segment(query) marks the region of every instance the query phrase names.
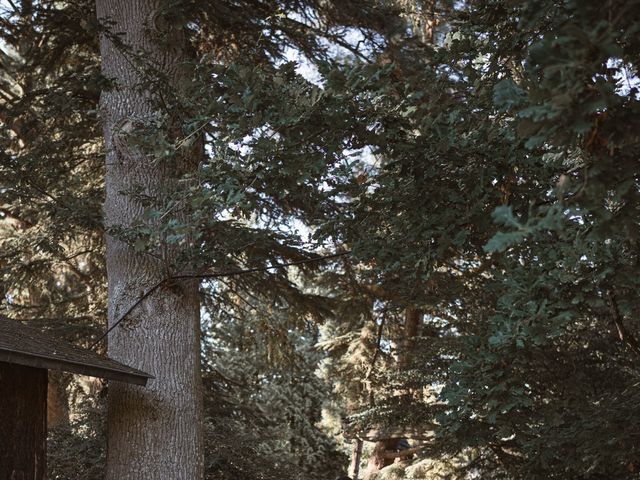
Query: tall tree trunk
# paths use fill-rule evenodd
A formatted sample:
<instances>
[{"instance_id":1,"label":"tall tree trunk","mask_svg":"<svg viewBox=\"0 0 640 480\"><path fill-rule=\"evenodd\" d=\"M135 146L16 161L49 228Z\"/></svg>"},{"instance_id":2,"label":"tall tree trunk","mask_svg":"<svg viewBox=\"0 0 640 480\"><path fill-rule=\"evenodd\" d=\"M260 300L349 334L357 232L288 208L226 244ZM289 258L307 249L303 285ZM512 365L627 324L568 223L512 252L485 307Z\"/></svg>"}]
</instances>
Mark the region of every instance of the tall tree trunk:
<instances>
[{"instance_id":1,"label":"tall tree trunk","mask_svg":"<svg viewBox=\"0 0 640 480\"><path fill-rule=\"evenodd\" d=\"M199 355L200 346L198 282L186 281L158 289L143 301L109 337L108 352L113 358L150 373L155 377L145 388L114 382L109 385L107 480L197 480L203 477L202 399ZM156 161L135 147L129 147L117 132L122 126L152 123L156 110L151 92L143 90L144 78L129 55L107 34L101 35L102 74L116 82L116 88L103 92L101 104L107 153L105 217L106 228L127 227L143 219L143 207L136 198L123 192L139 189L150 197L160 198L180 174L189 169L187 159L182 163ZM187 58L184 29L164 24L165 32L157 32L160 2L156 0L97 0L97 16L126 45L150 64L179 92L185 81L183 67ZM147 289L167 276L166 265L173 264L177 251L168 248L162 261L136 251L113 236L107 236L107 262L109 294L108 314L110 326Z\"/></svg>"}]
</instances>

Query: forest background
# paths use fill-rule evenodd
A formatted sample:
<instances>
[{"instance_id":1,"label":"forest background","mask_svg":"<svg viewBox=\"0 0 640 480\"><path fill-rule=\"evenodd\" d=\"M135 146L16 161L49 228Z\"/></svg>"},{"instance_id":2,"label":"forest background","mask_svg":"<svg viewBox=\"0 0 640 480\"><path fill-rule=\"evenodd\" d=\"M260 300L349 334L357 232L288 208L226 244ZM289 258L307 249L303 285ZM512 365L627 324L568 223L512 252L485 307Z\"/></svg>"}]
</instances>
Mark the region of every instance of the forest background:
<instances>
[{"instance_id":1,"label":"forest background","mask_svg":"<svg viewBox=\"0 0 640 480\"><path fill-rule=\"evenodd\" d=\"M160 262L169 274L211 272L199 284L206 479L333 479L360 464L365 479L495 478L500 479L640 479L639 287L640 153L640 2L636 0L483 0L281 0L152 1L155 14L143 26L168 44L177 30L187 40L178 89L145 55L121 41L105 20L98 21L93 0L3 0L0 5L0 313L36 325L80 345L91 346L106 330L108 305L105 235L116 239L137 255ZM129 118L112 130L111 144L144 152L153 168L166 168L198 149L194 167L180 172L170 188L155 196L133 183L122 193L145 213L125 226L104 223L105 153L100 97L120 87L101 72L100 37L119 47L142 91L154 101L153 116ZM49 387L49 479L104 478L107 386L95 381L52 374Z\"/></svg>"}]
</instances>

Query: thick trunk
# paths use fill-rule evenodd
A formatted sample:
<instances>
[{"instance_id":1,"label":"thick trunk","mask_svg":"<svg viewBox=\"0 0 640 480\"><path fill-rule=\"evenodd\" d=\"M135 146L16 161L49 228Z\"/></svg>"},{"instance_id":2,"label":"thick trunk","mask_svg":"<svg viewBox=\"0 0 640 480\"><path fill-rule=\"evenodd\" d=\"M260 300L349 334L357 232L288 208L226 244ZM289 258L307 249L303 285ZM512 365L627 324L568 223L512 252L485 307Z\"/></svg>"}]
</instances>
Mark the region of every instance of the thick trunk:
<instances>
[{"instance_id":1,"label":"thick trunk","mask_svg":"<svg viewBox=\"0 0 640 480\"><path fill-rule=\"evenodd\" d=\"M199 302L197 281L186 281L158 289L141 303L109 337L108 351L111 357L156 376L145 388L114 382L109 385L107 480L198 480L203 475L201 382L199 360ZM143 207L136 198L123 192L140 189L150 197L161 197L178 175L188 169L187 160L168 163L157 161L129 146L117 133L119 127L152 121L157 110L152 95L140 87L144 81L138 67L104 33L101 39L102 66L104 75L116 81L117 88L103 93L101 103L107 152L105 222L108 228L116 226L127 227L143 218ZM156 68L178 92L183 81L182 69L186 59L184 34L180 28L171 29L161 38L155 30L159 2L155 0L97 0L98 18L109 23L110 31L119 33L120 40ZM163 262L137 251L115 238L107 236L107 262L109 293L109 325L113 324L119 317L144 291L167 275L166 265L171 265L177 252L168 247Z\"/></svg>"}]
</instances>

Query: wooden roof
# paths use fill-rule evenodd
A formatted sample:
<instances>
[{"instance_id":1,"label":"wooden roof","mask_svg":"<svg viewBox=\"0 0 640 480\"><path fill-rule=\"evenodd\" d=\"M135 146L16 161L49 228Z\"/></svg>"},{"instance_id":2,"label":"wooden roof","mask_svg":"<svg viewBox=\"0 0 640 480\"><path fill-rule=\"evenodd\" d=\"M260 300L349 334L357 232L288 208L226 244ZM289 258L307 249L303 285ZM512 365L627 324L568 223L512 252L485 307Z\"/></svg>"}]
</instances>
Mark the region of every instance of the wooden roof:
<instances>
[{"instance_id":1,"label":"wooden roof","mask_svg":"<svg viewBox=\"0 0 640 480\"><path fill-rule=\"evenodd\" d=\"M147 380L154 377L146 373L130 367L86 349L81 348L59 339L21 322L0 316L0 362L4 362L39 368L58 370L141 385L146 385Z\"/></svg>"}]
</instances>

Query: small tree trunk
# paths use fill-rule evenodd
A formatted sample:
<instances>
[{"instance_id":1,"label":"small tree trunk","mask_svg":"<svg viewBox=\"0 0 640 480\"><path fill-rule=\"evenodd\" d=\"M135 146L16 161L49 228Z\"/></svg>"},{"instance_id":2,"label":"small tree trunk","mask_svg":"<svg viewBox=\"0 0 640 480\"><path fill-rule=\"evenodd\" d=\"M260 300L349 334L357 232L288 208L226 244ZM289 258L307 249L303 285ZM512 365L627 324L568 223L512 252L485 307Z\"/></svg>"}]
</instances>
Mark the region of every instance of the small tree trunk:
<instances>
[{"instance_id":1,"label":"small tree trunk","mask_svg":"<svg viewBox=\"0 0 640 480\"><path fill-rule=\"evenodd\" d=\"M352 462L349 471L353 480L359 480L360 464L362 456L363 444L363 440L359 439L355 439L352 454Z\"/></svg>"},{"instance_id":2,"label":"small tree trunk","mask_svg":"<svg viewBox=\"0 0 640 480\"><path fill-rule=\"evenodd\" d=\"M203 477L202 396L201 392L198 282L185 281L159 289L143 301L109 337L108 352L114 359L152 374L155 378L144 388L111 381L108 392L108 446L106 479L111 480L197 480ZM101 103L107 152L105 218L106 228L126 227L143 220L144 208L135 197L122 193L136 189L153 198L161 198L179 176L190 168L188 160L165 163L126 145L117 133L122 125L153 122L157 111L151 92L143 90L145 79L130 55L123 52L106 33L101 38L102 69L105 76L116 81L116 88L102 93ZM129 47L157 70L178 91L184 83L183 68L186 58L184 31L178 27L167 26L162 38L153 32L158 26L159 0L97 0L97 17ZM167 276L167 265L173 265L177 252L167 247L163 261L136 251L116 238L107 236L108 316L110 326L147 289Z\"/></svg>"},{"instance_id":3,"label":"small tree trunk","mask_svg":"<svg viewBox=\"0 0 640 480\"><path fill-rule=\"evenodd\" d=\"M62 427L68 426L69 422L69 408L66 388L68 384L67 376L61 372L51 371L48 376L47 403L47 423L49 428Z\"/></svg>"}]
</instances>

